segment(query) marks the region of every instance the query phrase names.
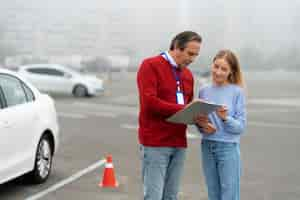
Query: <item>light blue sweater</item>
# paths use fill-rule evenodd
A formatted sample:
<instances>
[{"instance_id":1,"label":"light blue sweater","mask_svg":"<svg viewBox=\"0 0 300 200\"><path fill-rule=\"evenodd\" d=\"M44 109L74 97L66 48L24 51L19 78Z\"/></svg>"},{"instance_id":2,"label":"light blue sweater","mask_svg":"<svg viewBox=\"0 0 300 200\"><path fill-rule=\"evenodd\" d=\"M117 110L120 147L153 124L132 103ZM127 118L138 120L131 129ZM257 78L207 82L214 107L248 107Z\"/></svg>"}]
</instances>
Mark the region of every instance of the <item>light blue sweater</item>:
<instances>
[{"instance_id":1,"label":"light blue sweater","mask_svg":"<svg viewBox=\"0 0 300 200\"><path fill-rule=\"evenodd\" d=\"M216 132L213 134L209 134L201 133L201 128L198 128L202 136L202 139L209 140L238 143L240 142L240 135L244 132L246 124L245 94L242 88L233 84L229 84L225 86L208 85L201 88L199 92L199 98L214 103L226 105L228 109L227 113L228 113L225 123L217 116L216 111L208 115L209 119L216 128Z\"/></svg>"}]
</instances>

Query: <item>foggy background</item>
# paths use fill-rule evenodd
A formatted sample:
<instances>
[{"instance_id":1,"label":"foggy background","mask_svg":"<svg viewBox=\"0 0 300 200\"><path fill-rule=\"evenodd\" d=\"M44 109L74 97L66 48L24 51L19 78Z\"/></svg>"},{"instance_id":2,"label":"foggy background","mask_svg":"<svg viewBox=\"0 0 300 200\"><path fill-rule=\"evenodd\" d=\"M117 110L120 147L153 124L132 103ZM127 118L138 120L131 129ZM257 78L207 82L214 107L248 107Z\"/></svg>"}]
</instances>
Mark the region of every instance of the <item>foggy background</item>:
<instances>
[{"instance_id":1,"label":"foggy background","mask_svg":"<svg viewBox=\"0 0 300 200\"><path fill-rule=\"evenodd\" d=\"M77 68L84 68L103 81L103 94L92 98L73 98L70 90L68 95L55 94L55 90L63 89L63 84L71 82L70 74L64 74L61 86L57 80L44 75L47 84L49 92L55 101L55 105L62 135L60 149L55 159L55 165L49 181L40 186L13 184L0 185L0 200L7 199L11 200L23 198L33 199L36 194L48 194L43 199L82 199L142 199L142 186L137 137L139 102L135 71L144 58L156 55L168 49L172 38L178 33L189 29L197 32L204 38L200 55L190 67L194 74L194 97L198 96L199 88L210 81L207 71L214 55L221 49L226 48L231 49L239 56L246 81L245 93L247 98L247 130L241 142L243 165L241 187L241 199L246 200L260 199L267 200L300 200L300 159L298 160L300 149L300 95L299 91L300 85L300 0L178 0L35 0L0 0L0 67L16 69L21 65L32 63L55 63ZM189 146L179 199L196 199L207 200L204 178L200 168L199 155L199 136L195 126L190 126L188 132ZM106 151L113 155L120 186L116 192L100 190L98 186L100 175L98 169L86 174L84 167L103 157ZM66 186L65 182L72 179L72 184ZM9 112L3 111L3 117ZM11 108L18 112L19 108ZM76 181L72 177L81 178ZM36 86L43 86L37 82ZM47 193L52 190L52 194Z\"/></svg>"},{"instance_id":2,"label":"foggy background","mask_svg":"<svg viewBox=\"0 0 300 200\"><path fill-rule=\"evenodd\" d=\"M261 0L244 1L238 0L225 1L221 0L167 0L163 1L155 0L150 1L132 0L113 0L109 1L97 0L74 1L70 0L29 0L25 1L19 0L2 0L0 8L0 65L15 67L22 64L47 62L66 63L76 67L87 64L96 68L118 66L132 69L136 69L143 58L158 54L168 48L171 40L174 35L184 30L192 30L198 32L203 38L203 43L199 58L191 67L195 69L208 67L212 58L219 49L226 48L233 49L240 58L243 69L249 70L282 69L289 71L298 71L300 62L300 43L297 38L300 34L300 11L300 0L281 1Z\"/></svg>"}]
</instances>

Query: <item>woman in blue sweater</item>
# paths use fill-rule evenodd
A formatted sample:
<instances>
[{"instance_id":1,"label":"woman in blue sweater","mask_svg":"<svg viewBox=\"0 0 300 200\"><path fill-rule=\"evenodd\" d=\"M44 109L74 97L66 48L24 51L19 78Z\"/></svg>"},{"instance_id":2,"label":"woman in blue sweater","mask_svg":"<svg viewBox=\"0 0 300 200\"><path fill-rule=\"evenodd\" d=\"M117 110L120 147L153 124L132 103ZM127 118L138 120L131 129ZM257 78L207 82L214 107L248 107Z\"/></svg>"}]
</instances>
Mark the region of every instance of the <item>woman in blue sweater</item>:
<instances>
[{"instance_id":1,"label":"woman in blue sweater","mask_svg":"<svg viewBox=\"0 0 300 200\"><path fill-rule=\"evenodd\" d=\"M240 161L240 136L244 131L246 123L246 116L245 101L244 86L241 69L237 57L229 50L220 50L214 58L211 68L212 84L201 88L199 94L200 99L211 102L224 105L224 106L208 116L200 115L195 119L202 137L202 143L201 147L202 153L202 165L208 191L209 200L240 200L240 171L241 166Z\"/></svg>"}]
</instances>

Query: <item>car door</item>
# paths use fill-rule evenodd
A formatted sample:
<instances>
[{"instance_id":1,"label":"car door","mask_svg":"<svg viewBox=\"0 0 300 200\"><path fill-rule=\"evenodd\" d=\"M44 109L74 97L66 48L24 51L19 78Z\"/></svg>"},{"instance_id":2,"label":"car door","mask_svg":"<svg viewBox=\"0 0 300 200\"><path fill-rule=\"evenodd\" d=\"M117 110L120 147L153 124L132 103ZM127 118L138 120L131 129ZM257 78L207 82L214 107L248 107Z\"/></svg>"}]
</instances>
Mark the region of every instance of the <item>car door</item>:
<instances>
[{"instance_id":1,"label":"car door","mask_svg":"<svg viewBox=\"0 0 300 200\"><path fill-rule=\"evenodd\" d=\"M26 78L29 81L36 87L40 90L43 91L47 92L48 91L51 89L51 84L49 84L49 74L47 70L42 66L40 67L28 67L25 69L26 73L24 74Z\"/></svg>"},{"instance_id":2,"label":"car door","mask_svg":"<svg viewBox=\"0 0 300 200\"><path fill-rule=\"evenodd\" d=\"M72 82L70 78L71 78L71 75L67 73L60 69L52 68L46 68L44 69L48 72L49 78L48 76L49 84L51 83L51 87L50 91L53 92L67 93L71 91Z\"/></svg>"},{"instance_id":3,"label":"car door","mask_svg":"<svg viewBox=\"0 0 300 200\"><path fill-rule=\"evenodd\" d=\"M26 90L29 90L28 86L25 91L25 84L15 77L11 75L4 74L0 74L0 88L2 107L0 111L0 181L10 176L23 172L28 168L28 161L35 155L29 150L32 149L34 135L37 134L37 130L36 126L37 122L37 114L34 105L34 97L32 92L32 96L26 95Z\"/></svg>"}]
</instances>

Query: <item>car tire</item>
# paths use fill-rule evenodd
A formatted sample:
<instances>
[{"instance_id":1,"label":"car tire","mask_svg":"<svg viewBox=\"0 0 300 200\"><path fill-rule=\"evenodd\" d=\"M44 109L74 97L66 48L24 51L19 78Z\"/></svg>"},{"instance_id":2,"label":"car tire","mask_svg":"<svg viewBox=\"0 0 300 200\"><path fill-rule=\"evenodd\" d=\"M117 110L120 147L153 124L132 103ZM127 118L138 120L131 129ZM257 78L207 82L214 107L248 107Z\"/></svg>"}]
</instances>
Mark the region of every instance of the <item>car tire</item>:
<instances>
[{"instance_id":1,"label":"car tire","mask_svg":"<svg viewBox=\"0 0 300 200\"><path fill-rule=\"evenodd\" d=\"M47 135L43 135L40 140L36 151L36 155L35 159L34 168L27 176L28 181L35 184L39 184L45 182L48 178L50 174L52 167L53 150L53 146L52 146L49 138Z\"/></svg>"},{"instance_id":2,"label":"car tire","mask_svg":"<svg viewBox=\"0 0 300 200\"><path fill-rule=\"evenodd\" d=\"M73 95L76 97L84 97L88 96L88 92L86 87L83 85L76 85L73 90Z\"/></svg>"}]
</instances>

